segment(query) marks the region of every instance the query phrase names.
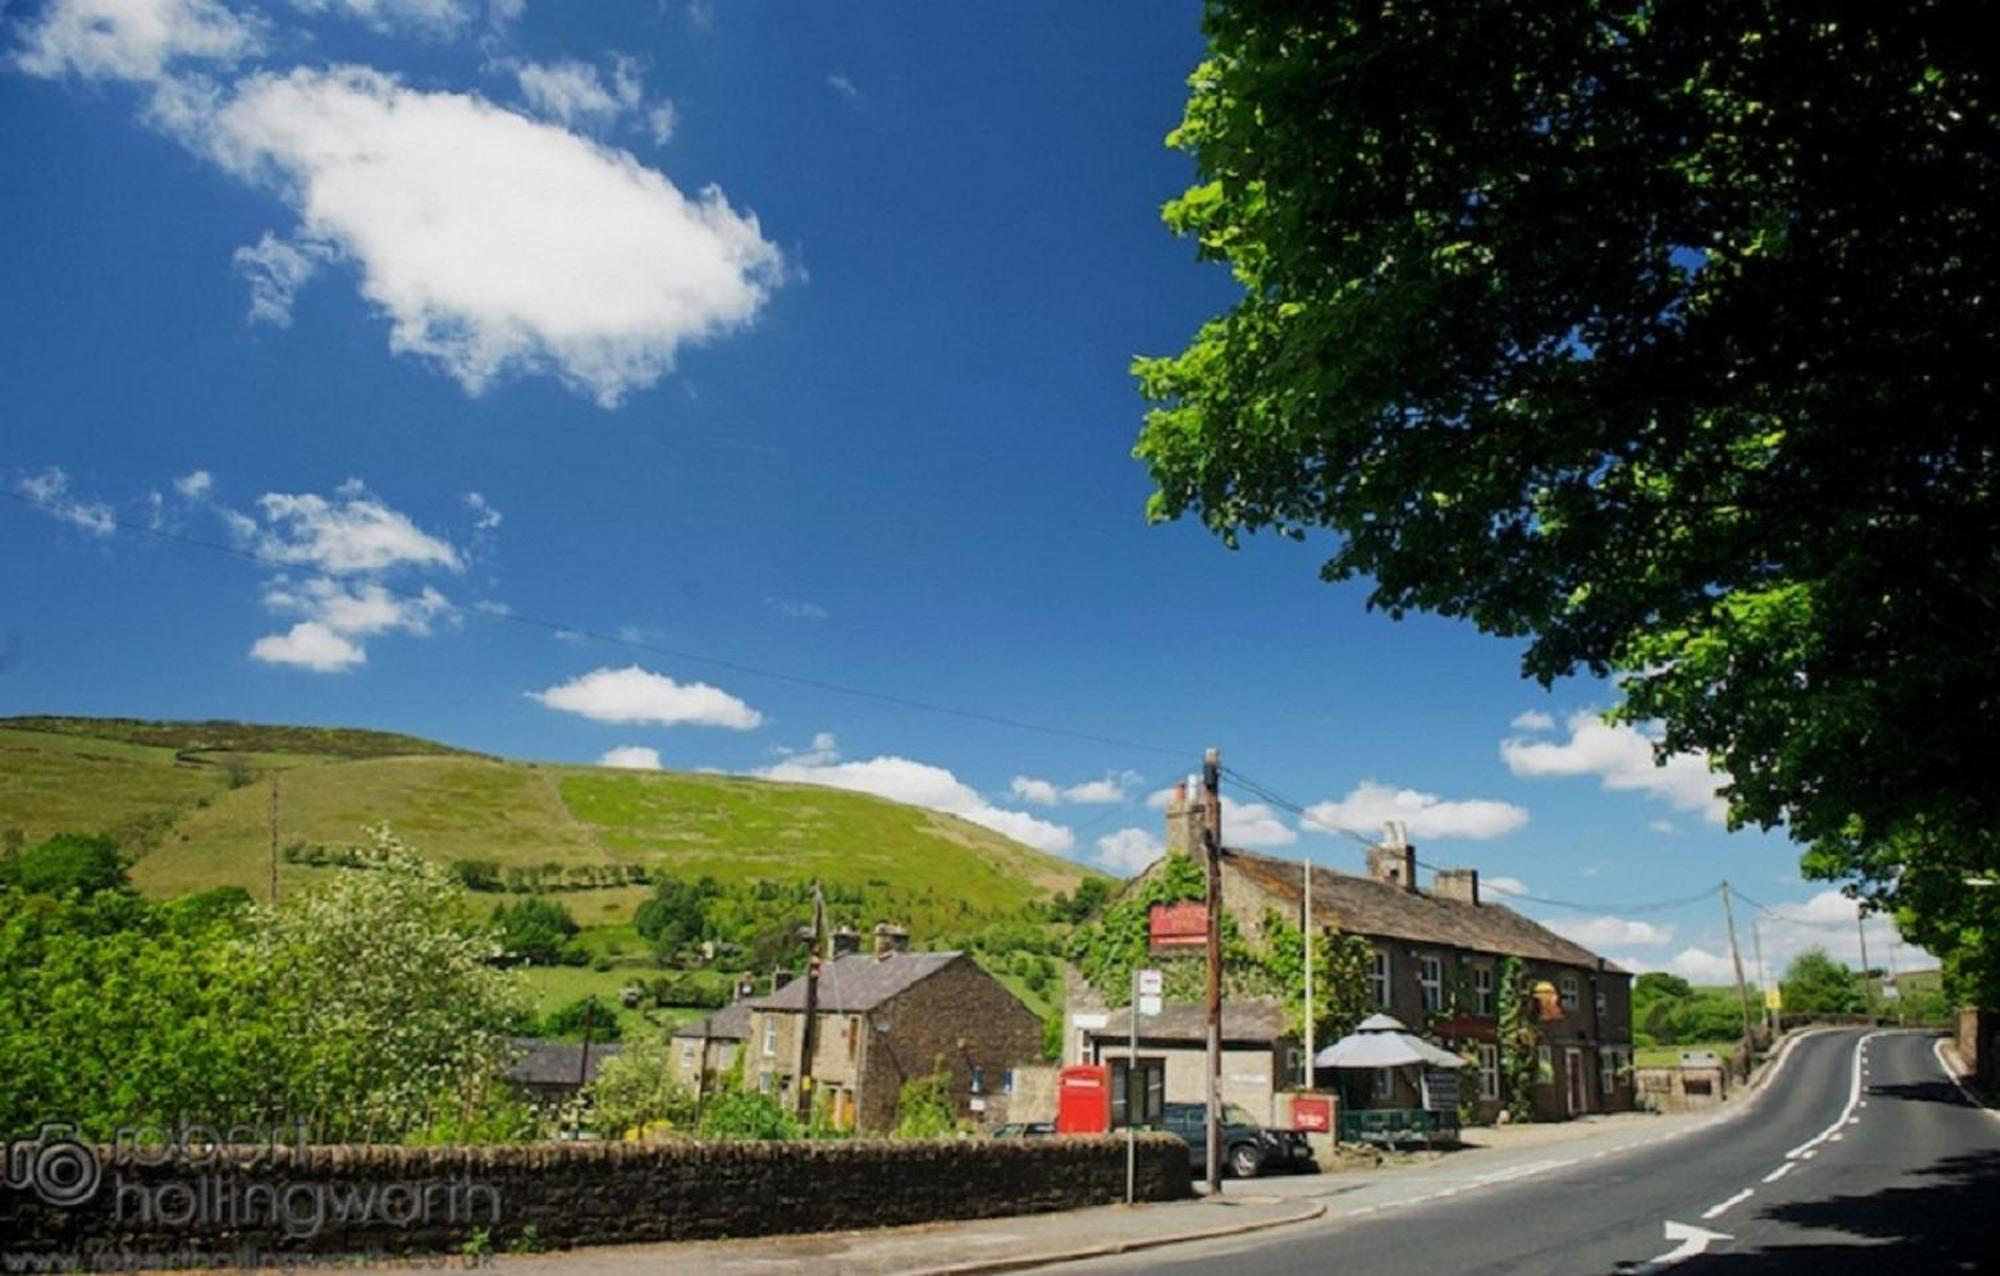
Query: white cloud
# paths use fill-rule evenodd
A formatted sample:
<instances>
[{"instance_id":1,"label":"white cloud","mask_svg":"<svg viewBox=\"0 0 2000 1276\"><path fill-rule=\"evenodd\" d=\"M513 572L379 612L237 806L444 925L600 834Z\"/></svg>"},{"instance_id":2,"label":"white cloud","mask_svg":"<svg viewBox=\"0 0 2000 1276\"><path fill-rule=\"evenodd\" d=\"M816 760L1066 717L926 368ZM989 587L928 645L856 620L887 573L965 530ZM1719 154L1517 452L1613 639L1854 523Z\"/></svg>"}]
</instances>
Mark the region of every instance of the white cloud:
<instances>
[{"instance_id":1,"label":"white cloud","mask_svg":"<svg viewBox=\"0 0 2000 1276\"><path fill-rule=\"evenodd\" d=\"M1444 800L1437 795L1410 789L1397 789L1366 779L1341 800L1321 802L1309 807L1303 827L1323 832L1354 830L1364 832L1379 829L1389 820L1404 822L1415 839L1492 839L1515 831L1528 824L1529 811L1516 805L1490 799Z\"/></svg>"},{"instance_id":2,"label":"white cloud","mask_svg":"<svg viewBox=\"0 0 2000 1276\"><path fill-rule=\"evenodd\" d=\"M15 490L43 512L59 520L98 536L111 536L116 530L115 513L111 506L102 502L81 499L71 493L69 474L60 467L51 466L36 474L23 475L15 482Z\"/></svg>"},{"instance_id":3,"label":"white cloud","mask_svg":"<svg viewBox=\"0 0 2000 1276\"><path fill-rule=\"evenodd\" d=\"M842 73L836 72L828 75L826 79L827 85L843 98L849 101L856 101L861 95L859 90L849 77Z\"/></svg>"},{"instance_id":4,"label":"white cloud","mask_svg":"<svg viewBox=\"0 0 2000 1276\"><path fill-rule=\"evenodd\" d=\"M1655 833L1665 835L1671 835L1677 832L1677 827L1671 820L1663 819L1650 820L1647 826L1649 830Z\"/></svg>"},{"instance_id":5,"label":"white cloud","mask_svg":"<svg viewBox=\"0 0 2000 1276\"><path fill-rule=\"evenodd\" d=\"M1612 946L1663 947L1673 942L1675 927L1621 918L1614 915L1588 917L1569 917L1546 920L1543 924L1555 932L1596 951Z\"/></svg>"},{"instance_id":6,"label":"white cloud","mask_svg":"<svg viewBox=\"0 0 2000 1276\"><path fill-rule=\"evenodd\" d=\"M1140 777L1130 771L1065 786L1043 779L1017 775L1011 782L1010 790L1017 798L1039 805L1052 806L1062 804L1091 805L1111 805L1124 802L1127 797L1127 786L1138 782Z\"/></svg>"},{"instance_id":7,"label":"white cloud","mask_svg":"<svg viewBox=\"0 0 2000 1276\"><path fill-rule=\"evenodd\" d=\"M475 6L462 0L290 0L294 7L306 13L331 13L361 21L373 29L385 33L406 33L449 38L464 27L474 18ZM510 10L496 10L496 17L504 17Z\"/></svg>"},{"instance_id":8,"label":"white cloud","mask_svg":"<svg viewBox=\"0 0 2000 1276\"><path fill-rule=\"evenodd\" d=\"M860 791L957 816L1044 851L1063 853L1074 847L1074 834L1070 829L1025 813L992 806L979 792L947 769L897 756L880 756L866 760L840 761L833 758L788 758L754 773L766 778Z\"/></svg>"},{"instance_id":9,"label":"white cloud","mask_svg":"<svg viewBox=\"0 0 2000 1276\"><path fill-rule=\"evenodd\" d=\"M542 691L527 693L529 697L552 709L574 713L601 722L712 726L740 730L754 729L764 721L761 714L736 697L707 683L680 684L671 678L633 665L622 669L602 668Z\"/></svg>"},{"instance_id":10,"label":"white cloud","mask_svg":"<svg viewBox=\"0 0 2000 1276\"><path fill-rule=\"evenodd\" d=\"M607 124L638 105L639 90L636 79L625 79L614 75L613 86L607 86L595 66L575 59L548 63L523 62L514 68L517 84L531 107L540 115L569 127ZM626 97L628 85L632 96Z\"/></svg>"},{"instance_id":11,"label":"white cloud","mask_svg":"<svg viewBox=\"0 0 2000 1276\"><path fill-rule=\"evenodd\" d=\"M255 246L238 248L233 255L233 265L249 286L251 298L248 318L253 323L267 323L277 327L290 327L295 296L316 271L320 263L335 255L327 246L309 241L293 243L266 231Z\"/></svg>"},{"instance_id":12,"label":"white cloud","mask_svg":"<svg viewBox=\"0 0 2000 1276\"><path fill-rule=\"evenodd\" d=\"M1134 827L1127 827L1097 838L1097 862L1107 869L1124 876L1134 876L1164 854L1164 846L1158 838L1146 830Z\"/></svg>"},{"instance_id":13,"label":"white cloud","mask_svg":"<svg viewBox=\"0 0 2000 1276\"><path fill-rule=\"evenodd\" d=\"M342 672L366 660L365 650L320 621L300 621L284 634L264 636L256 640L249 653L253 658L267 663L298 665L320 673Z\"/></svg>"},{"instance_id":14,"label":"white cloud","mask_svg":"<svg viewBox=\"0 0 2000 1276\"><path fill-rule=\"evenodd\" d=\"M814 602L803 600L792 600L774 597L766 597L766 604L781 614L793 619L799 619L813 621L823 621L831 617L828 609Z\"/></svg>"},{"instance_id":15,"label":"white cloud","mask_svg":"<svg viewBox=\"0 0 2000 1276\"><path fill-rule=\"evenodd\" d=\"M172 481L176 491L185 501L198 501L206 498L213 491L214 481L212 474L204 469L197 469Z\"/></svg>"},{"instance_id":16,"label":"white cloud","mask_svg":"<svg viewBox=\"0 0 2000 1276\"><path fill-rule=\"evenodd\" d=\"M1501 757L1514 775L1527 778L1597 775L1606 791L1636 791L1678 809L1698 813L1711 824L1723 824L1727 806L1715 791L1728 782L1728 776L1710 770L1705 756L1697 754L1673 754L1664 765L1655 765L1653 750L1659 729L1607 724L1597 713L1585 709L1570 716L1566 723L1570 739L1561 742L1507 738L1500 745Z\"/></svg>"},{"instance_id":17,"label":"white cloud","mask_svg":"<svg viewBox=\"0 0 2000 1276\"><path fill-rule=\"evenodd\" d=\"M647 770L662 770L661 754L655 748L639 746L618 746L607 751L597 760L600 766L624 769Z\"/></svg>"},{"instance_id":18,"label":"white cloud","mask_svg":"<svg viewBox=\"0 0 2000 1276\"><path fill-rule=\"evenodd\" d=\"M339 635L370 636L398 630L428 636L432 619L451 611L448 599L433 587L414 594L393 593L379 582L367 581L351 584L326 577L315 577L295 585L280 578L270 584L264 597L265 605L275 611L301 613Z\"/></svg>"},{"instance_id":19,"label":"white cloud","mask_svg":"<svg viewBox=\"0 0 2000 1276\"><path fill-rule=\"evenodd\" d=\"M1549 713L1539 710L1527 710L1517 715L1510 724L1514 729L1526 731L1545 731L1554 730L1555 720Z\"/></svg>"},{"instance_id":20,"label":"white cloud","mask_svg":"<svg viewBox=\"0 0 2000 1276\"><path fill-rule=\"evenodd\" d=\"M265 493L256 503L264 522L261 527L249 520L231 523L262 558L279 563L307 565L332 575L382 572L402 567L462 570L462 559L453 545L418 528L411 519L367 492L356 480L350 480L336 489L333 500L314 494Z\"/></svg>"},{"instance_id":21,"label":"white cloud","mask_svg":"<svg viewBox=\"0 0 2000 1276\"><path fill-rule=\"evenodd\" d=\"M1523 881L1515 877L1503 875L1482 878L1482 890L1496 892L1504 896L1524 896L1532 893L1530 887Z\"/></svg>"},{"instance_id":22,"label":"white cloud","mask_svg":"<svg viewBox=\"0 0 2000 1276\"><path fill-rule=\"evenodd\" d=\"M1735 984L1734 965L1727 953L1713 951L1697 946L1690 946L1673 955L1665 969L1695 984Z\"/></svg>"},{"instance_id":23,"label":"white cloud","mask_svg":"<svg viewBox=\"0 0 2000 1276\"><path fill-rule=\"evenodd\" d=\"M54 0L26 30L13 63L28 74L51 79L72 73L86 79L160 80L171 64L188 60L230 65L261 50L263 39L260 26L216 0Z\"/></svg>"},{"instance_id":24,"label":"white cloud","mask_svg":"<svg viewBox=\"0 0 2000 1276\"><path fill-rule=\"evenodd\" d=\"M480 492L470 491L462 495L462 502L474 512L474 530L478 532L490 531L498 528L503 522L503 516Z\"/></svg>"},{"instance_id":25,"label":"white cloud","mask_svg":"<svg viewBox=\"0 0 2000 1276\"><path fill-rule=\"evenodd\" d=\"M713 185L692 198L630 155L463 93L420 91L375 70L353 66L248 75L223 99L181 87L155 103L153 118L233 173L282 196L301 217L294 241L323 245L359 268L362 294L390 319L390 349L431 361L475 395L507 373L551 373L607 408L670 371L679 350L742 328L754 319L785 272L779 249L764 239L755 215L737 212Z\"/></svg>"}]
</instances>

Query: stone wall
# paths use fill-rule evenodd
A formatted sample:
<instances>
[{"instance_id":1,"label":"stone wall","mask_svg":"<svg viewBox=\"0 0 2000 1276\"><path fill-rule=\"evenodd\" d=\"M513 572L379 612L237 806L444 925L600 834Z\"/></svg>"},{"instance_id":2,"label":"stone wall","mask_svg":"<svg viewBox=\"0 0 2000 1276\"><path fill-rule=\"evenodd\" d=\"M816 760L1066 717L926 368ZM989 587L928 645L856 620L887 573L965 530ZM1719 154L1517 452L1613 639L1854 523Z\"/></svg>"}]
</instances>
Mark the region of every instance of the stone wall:
<instances>
[{"instance_id":1,"label":"stone wall","mask_svg":"<svg viewBox=\"0 0 2000 1276\"><path fill-rule=\"evenodd\" d=\"M2000 1013L1978 1008L1963 1008L1958 1013L1954 1034L1956 1048L1965 1065L1982 1086L1990 1088L2000 1086Z\"/></svg>"},{"instance_id":2,"label":"stone wall","mask_svg":"<svg viewBox=\"0 0 2000 1276\"><path fill-rule=\"evenodd\" d=\"M127 1253L237 1255L282 1253L349 1254L455 1251L480 1235L498 1251L526 1235L550 1246L703 1239L860 1228L1062 1210L1123 1200L1126 1148L1123 1138L1041 1138L1016 1140L866 1141L800 1143L579 1143L473 1148L328 1147L267 1149L247 1165L217 1164L178 1155L156 1164L114 1164L110 1148L98 1150L102 1176L93 1195L75 1207L46 1204L31 1185L0 1188L0 1256ZM1176 1200L1191 1193L1185 1142L1154 1133L1139 1137L1137 1190L1141 1200ZM31 1173L37 1148L15 1145Z\"/></svg>"}]
</instances>

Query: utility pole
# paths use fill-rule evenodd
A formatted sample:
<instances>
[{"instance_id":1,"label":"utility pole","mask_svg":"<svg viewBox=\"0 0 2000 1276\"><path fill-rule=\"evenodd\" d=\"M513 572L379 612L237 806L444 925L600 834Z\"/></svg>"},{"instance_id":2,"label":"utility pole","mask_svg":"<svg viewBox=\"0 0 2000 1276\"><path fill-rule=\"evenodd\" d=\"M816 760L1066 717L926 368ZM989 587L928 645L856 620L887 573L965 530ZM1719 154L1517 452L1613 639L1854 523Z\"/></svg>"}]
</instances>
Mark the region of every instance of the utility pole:
<instances>
[{"instance_id":1,"label":"utility pole","mask_svg":"<svg viewBox=\"0 0 2000 1276\"><path fill-rule=\"evenodd\" d=\"M694 1128L699 1131L705 1095L707 1074L710 1055L710 1044L713 1014L702 1020L694 1099Z\"/></svg>"},{"instance_id":2,"label":"utility pole","mask_svg":"<svg viewBox=\"0 0 2000 1276\"><path fill-rule=\"evenodd\" d=\"M1776 1029L1770 1004L1771 985L1768 980L1768 974L1761 951L1761 934L1757 916L1753 912L1751 919L1753 938L1753 948L1759 980L1760 992L1764 1000L1763 1005L1762 1021L1765 1027L1767 1041L1775 1039Z\"/></svg>"},{"instance_id":3,"label":"utility pole","mask_svg":"<svg viewBox=\"0 0 2000 1276\"><path fill-rule=\"evenodd\" d=\"M821 964L821 949L824 933L824 899L820 884L815 880L813 898L813 918L812 937L805 977L804 1018L800 1034L801 1052L797 1100L798 1116L801 1121L810 1120L812 1100L812 1069L817 1037L817 993Z\"/></svg>"},{"instance_id":4,"label":"utility pole","mask_svg":"<svg viewBox=\"0 0 2000 1276\"><path fill-rule=\"evenodd\" d=\"M1205 1148L1207 1191L1211 1198L1219 1197L1221 1182L1220 1070L1221 1066L1221 890L1220 861L1222 837L1219 748L1206 749L1202 776L1205 808L1204 844L1206 855L1206 893L1207 1025Z\"/></svg>"},{"instance_id":5,"label":"utility pole","mask_svg":"<svg viewBox=\"0 0 2000 1276\"><path fill-rule=\"evenodd\" d=\"M270 901L273 906L277 905L279 892L278 880L279 874L279 800L280 772L274 769L272 773L272 780L269 819L269 855Z\"/></svg>"},{"instance_id":6,"label":"utility pole","mask_svg":"<svg viewBox=\"0 0 2000 1276\"><path fill-rule=\"evenodd\" d=\"M1308 858L1304 863L1303 872L1304 1031L1305 1067L1304 1090L1311 1091L1314 1087L1315 1015L1314 984L1314 948L1312 882L1312 861Z\"/></svg>"},{"instance_id":7,"label":"utility pole","mask_svg":"<svg viewBox=\"0 0 2000 1276\"><path fill-rule=\"evenodd\" d=\"M1126 1061L1124 1105L1126 1126L1126 1205L1134 1204L1136 1199L1136 1137L1137 1115L1134 1110L1134 1084L1137 1077L1137 1046L1138 1036L1137 1021L1140 1016L1141 970L1136 966L1132 973L1129 1007L1129 1037Z\"/></svg>"},{"instance_id":8,"label":"utility pole","mask_svg":"<svg viewBox=\"0 0 2000 1276\"><path fill-rule=\"evenodd\" d=\"M581 1089L587 1085L589 1078L589 1059L594 1023L595 997L585 1000L582 1021L582 1045L577 1086Z\"/></svg>"},{"instance_id":9,"label":"utility pole","mask_svg":"<svg viewBox=\"0 0 2000 1276\"><path fill-rule=\"evenodd\" d=\"M1747 1071L1752 1043L1752 1033L1749 1002L1733 915L1733 908L1729 883L1725 878L1721 884L1721 893L1728 925L1732 960L1741 1009L1745 1050L1745 1067Z\"/></svg>"},{"instance_id":10,"label":"utility pole","mask_svg":"<svg viewBox=\"0 0 2000 1276\"><path fill-rule=\"evenodd\" d=\"M1869 982L1869 967L1866 948L1865 928L1864 923L1865 910L1857 903L1856 919L1860 958L1860 975L1864 1001L1871 1019L1876 1018L1877 1008L1877 1000Z\"/></svg>"}]
</instances>

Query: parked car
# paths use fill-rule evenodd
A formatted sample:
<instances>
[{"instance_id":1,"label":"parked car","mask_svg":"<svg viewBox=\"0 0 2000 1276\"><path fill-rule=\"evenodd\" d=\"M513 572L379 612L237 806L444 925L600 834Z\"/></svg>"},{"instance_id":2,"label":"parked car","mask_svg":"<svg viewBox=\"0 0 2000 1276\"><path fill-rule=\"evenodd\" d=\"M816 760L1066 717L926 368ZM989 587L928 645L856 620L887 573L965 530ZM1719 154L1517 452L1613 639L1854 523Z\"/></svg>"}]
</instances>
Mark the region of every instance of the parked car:
<instances>
[{"instance_id":1,"label":"parked car","mask_svg":"<svg viewBox=\"0 0 2000 1276\"><path fill-rule=\"evenodd\" d=\"M1272 1129L1260 1126L1252 1115L1235 1104L1222 1105L1220 1133L1226 1171L1244 1179L1269 1171L1285 1169L1307 1172L1318 1170L1305 1134L1297 1131ZM1198 1172L1206 1169L1206 1104L1170 1103L1163 1106L1163 1129L1179 1136L1189 1144L1191 1167Z\"/></svg>"},{"instance_id":2,"label":"parked car","mask_svg":"<svg viewBox=\"0 0 2000 1276\"><path fill-rule=\"evenodd\" d=\"M1054 1122L1017 1122L998 1125L991 1131L991 1138L1023 1138L1053 1136L1058 1132Z\"/></svg>"}]
</instances>

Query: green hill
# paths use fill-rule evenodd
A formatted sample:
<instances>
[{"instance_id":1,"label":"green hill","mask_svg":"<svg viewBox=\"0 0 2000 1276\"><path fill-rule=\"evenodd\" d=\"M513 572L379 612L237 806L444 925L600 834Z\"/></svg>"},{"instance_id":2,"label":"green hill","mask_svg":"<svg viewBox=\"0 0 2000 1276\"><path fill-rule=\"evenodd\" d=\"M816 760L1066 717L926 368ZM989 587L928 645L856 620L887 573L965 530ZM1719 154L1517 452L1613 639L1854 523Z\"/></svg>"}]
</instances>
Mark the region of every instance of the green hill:
<instances>
[{"instance_id":1,"label":"green hill","mask_svg":"<svg viewBox=\"0 0 2000 1276\"><path fill-rule=\"evenodd\" d=\"M1011 912L1029 901L1073 888L1092 871L965 821L855 792L706 774L628 771L505 761L398 734L328 728L39 717L0 720L0 834L30 841L61 831L110 834L134 857L131 878L140 890L160 897L231 884L262 898L269 891L272 788L278 786L278 835L281 846L337 848L360 843L365 825L386 819L404 839L437 860L484 859L504 867L641 865L679 875L778 881L823 880L892 894L919 935ZM627 922L645 888L622 886L566 893L565 900L586 927ZM339 869L311 866L288 854L279 865L281 890Z\"/></svg>"}]
</instances>

